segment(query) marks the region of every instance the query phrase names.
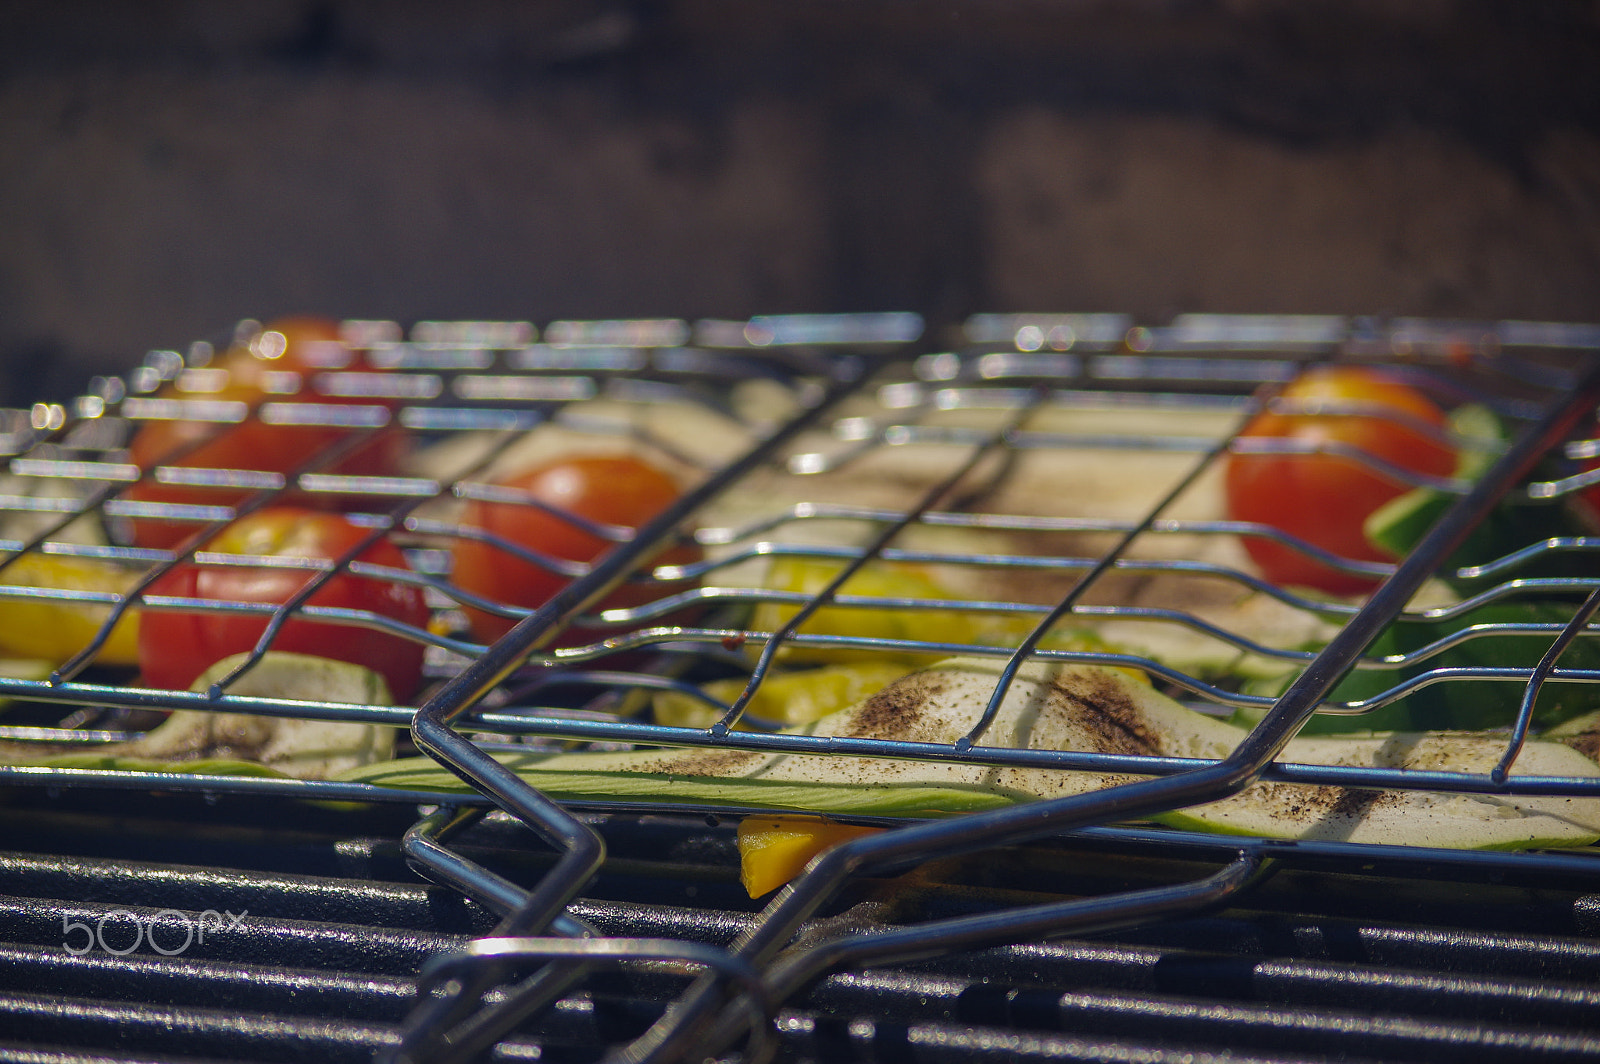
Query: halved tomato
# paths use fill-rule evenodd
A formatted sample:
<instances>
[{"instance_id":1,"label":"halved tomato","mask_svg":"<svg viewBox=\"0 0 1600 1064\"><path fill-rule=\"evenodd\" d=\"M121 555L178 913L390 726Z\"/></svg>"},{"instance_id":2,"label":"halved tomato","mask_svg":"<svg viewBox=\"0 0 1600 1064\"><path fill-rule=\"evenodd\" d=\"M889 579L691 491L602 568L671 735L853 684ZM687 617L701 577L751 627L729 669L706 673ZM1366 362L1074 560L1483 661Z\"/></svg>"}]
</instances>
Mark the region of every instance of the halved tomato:
<instances>
[{"instance_id":1,"label":"halved tomato","mask_svg":"<svg viewBox=\"0 0 1600 1064\"><path fill-rule=\"evenodd\" d=\"M1361 457L1327 452L1282 453L1234 453L1228 457L1225 479L1226 504L1231 519L1269 524L1348 560L1390 561L1367 542L1362 529L1367 515L1412 487L1379 471ZM1282 389L1282 398L1293 402L1361 405L1363 413L1263 413L1250 422L1241 439L1280 439L1311 448L1341 445L1383 460L1400 469L1438 477L1451 476L1457 465L1455 450L1403 420L1444 429L1445 413L1424 394L1394 379L1363 367L1334 366L1311 368ZM1275 542L1248 536L1243 544L1266 578L1281 585L1299 585L1338 594L1357 594L1371 589L1377 582L1368 577L1341 572Z\"/></svg>"},{"instance_id":2,"label":"halved tomato","mask_svg":"<svg viewBox=\"0 0 1600 1064\"><path fill-rule=\"evenodd\" d=\"M226 423L180 419L145 421L130 443L130 459L143 471L161 466L292 475L338 449L341 455L318 471L356 476L385 476L395 472L408 444L397 426L365 423L386 421L393 400L363 395L358 387L343 395L327 395L313 388L321 373L341 373L345 382L374 371L361 353L343 344L338 323L316 318L296 318L272 323L246 343L230 347L207 368L205 391L187 392L170 385L160 396L239 403L250 413L242 422ZM123 498L137 502L236 507L261 489L252 486L168 482L156 471L124 491ZM195 522L142 516L130 519L131 539L137 546L172 549L201 526ZM329 496L292 495L296 504L336 506L347 500ZM304 416L263 419L263 407L271 402L277 412L295 411ZM356 405L367 409L349 417Z\"/></svg>"},{"instance_id":3,"label":"halved tomato","mask_svg":"<svg viewBox=\"0 0 1600 1064\"><path fill-rule=\"evenodd\" d=\"M189 612L143 609L139 629L139 656L144 684L162 689L187 689L206 669L223 658L253 649L268 625L267 613ZM370 532L338 514L293 507L270 507L238 520L206 545L206 551L228 554L333 561L354 550ZM413 639L356 625L313 620L291 616L278 633L271 648L350 662L382 674L396 700L407 701L418 688L425 647ZM286 602L318 574L312 569L257 566L209 566L188 561L152 584L147 594L231 602L278 605ZM310 605L365 611L425 630L430 614L420 587L340 572L309 598ZM379 539L360 553L359 560L398 569L408 567L403 552L387 539Z\"/></svg>"},{"instance_id":4,"label":"halved tomato","mask_svg":"<svg viewBox=\"0 0 1600 1064\"><path fill-rule=\"evenodd\" d=\"M563 458L509 478L499 485L529 494L529 504L475 500L468 502L461 524L555 559L586 563L595 561L616 543L585 528L572 518L634 530L676 502L681 492L673 477L642 459L625 455L589 455ZM571 578L477 538L461 537L453 547L453 582L462 589L507 605L537 608L568 584ZM466 610L476 638L490 643L509 632L514 621L475 609ZM662 593L660 588L625 584L603 602L603 609L639 605ZM655 564L688 564L701 557L697 547L687 544L669 548L655 559Z\"/></svg>"}]
</instances>

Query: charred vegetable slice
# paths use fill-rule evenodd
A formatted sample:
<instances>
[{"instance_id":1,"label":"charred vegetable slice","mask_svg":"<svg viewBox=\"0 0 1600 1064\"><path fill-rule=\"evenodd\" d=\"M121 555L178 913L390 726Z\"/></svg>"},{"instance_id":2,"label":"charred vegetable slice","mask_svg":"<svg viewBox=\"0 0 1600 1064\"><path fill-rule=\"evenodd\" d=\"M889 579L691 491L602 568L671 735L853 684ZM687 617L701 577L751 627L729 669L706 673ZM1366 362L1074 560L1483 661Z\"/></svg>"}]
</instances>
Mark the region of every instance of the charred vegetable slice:
<instances>
[{"instance_id":1,"label":"charred vegetable slice","mask_svg":"<svg viewBox=\"0 0 1600 1064\"><path fill-rule=\"evenodd\" d=\"M393 755L394 729L385 726L180 709L139 739L69 752L12 743L0 750L0 761L44 767L187 772L233 775L280 775L301 778L325 778ZM291 700L386 705L391 700L381 675L341 661L273 651L228 690L233 695ZM217 663L195 682L194 690L203 691L229 674L245 656L237 655Z\"/></svg>"},{"instance_id":2,"label":"charred vegetable slice","mask_svg":"<svg viewBox=\"0 0 1600 1064\"><path fill-rule=\"evenodd\" d=\"M1123 783L1136 777L1046 769L747 751L691 749L549 755L498 755L528 781L559 800L648 800L746 805L841 815L939 815L1069 795ZM1411 791L1370 792L1262 782L1227 800L1158 817L1166 823L1209 831L1295 838L1489 849L1584 844L1600 839L1600 798L1501 796L1443 796ZM1247 733L1242 729L1183 707L1116 669L1035 662L1022 667L983 742L990 746L1213 759L1226 756ZM979 718L996 681L999 665L987 660L954 659L911 675L856 705L791 733L949 744L965 734ZM1499 739L1446 733L1291 742L1283 760L1319 764L1488 772L1504 747ZM413 759L358 768L344 777L385 785L429 789L461 789L458 777L428 760ZM1526 746L1517 767L1524 774L1600 778L1600 766L1565 746L1537 741Z\"/></svg>"}]
</instances>

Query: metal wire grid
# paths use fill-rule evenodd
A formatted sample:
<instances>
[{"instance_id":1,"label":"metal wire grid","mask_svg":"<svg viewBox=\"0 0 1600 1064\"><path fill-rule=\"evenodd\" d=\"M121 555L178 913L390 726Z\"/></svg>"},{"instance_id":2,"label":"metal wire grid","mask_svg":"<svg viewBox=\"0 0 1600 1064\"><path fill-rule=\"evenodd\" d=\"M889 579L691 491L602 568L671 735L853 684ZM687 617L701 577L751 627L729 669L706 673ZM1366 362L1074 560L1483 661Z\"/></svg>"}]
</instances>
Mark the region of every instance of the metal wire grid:
<instances>
[{"instance_id":1,"label":"metal wire grid","mask_svg":"<svg viewBox=\"0 0 1600 1064\"><path fill-rule=\"evenodd\" d=\"M316 781L243 780L5 768L12 781L449 803L407 834L406 852L426 874L458 887L505 917L491 943L433 973L402 1054L464 1060L601 962L671 957L712 971L628 1057L669 1060L690 1045L726 1047L765 1029L755 1018L828 966L1141 919L1208 903L1246 883L1275 844L1243 843L1215 877L1165 890L882 934L784 960L778 953L794 929L849 876L1219 797L1259 777L1336 785L1525 793L1596 793L1590 782L1273 764L1274 756L1352 660L1449 553L1450 542L1594 406L1592 374L1506 349L1597 346L1582 328L1401 322L1383 329L1339 320L1183 319L1164 329L1138 329L1116 318L976 319L968 325L973 350L904 360L818 349L817 340L862 339L862 321L775 319L705 330L746 350L679 347L686 334L653 333L646 348L571 341L641 337L640 325L550 328L562 343L485 352L481 344L440 342L438 332L394 348L396 365L421 372L400 420L418 432L534 428L598 395L720 403L728 374L777 380L801 413L757 433L759 440L493 647L412 631L460 669L419 711L154 692L74 680L87 654L47 682L0 680L0 693L45 701L134 707L201 708L412 726L416 744L529 825L564 855L531 892L508 884L449 850L449 839L486 809L481 800ZM931 611L1010 609L1031 617L1136 617L1197 629L1246 651L1308 664L1281 700L1234 693L1148 658L1115 653L1040 651L1049 658L1141 666L1170 686L1219 705L1275 705L1239 754L1222 763L983 748L978 733L963 748L729 731L738 701L719 726L700 731L522 709L485 710L478 704L529 660L567 666L566 678L611 690L672 684L648 673L586 675L585 664L637 647L716 651L725 641L769 635L719 627L649 626L655 607L608 613L620 635L606 643L536 654L560 627L599 600L648 550L748 477L781 459L797 478L815 477L897 445L943 446L962 455L914 506L886 509L806 501L744 527L699 527L704 543L746 545L696 568L703 603L742 605L784 595L716 585L716 576L743 558L784 553L845 564L829 592L869 559L1087 573L1056 607L835 595L833 605ZM984 457L1089 446L1164 450L1187 456L1196 476L1230 443L1228 431L1199 437L1068 436L1028 429L1034 411L1136 403L1170 408L1219 409L1235 424L1251 407L1238 393L1245 382L1285 378L1302 362L1337 349L1357 354L1491 351L1477 378L1417 364L1435 385L1485 398L1531 427L1478 485L1435 484L1467 499L1363 608L1312 603L1218 566L1121 556L1136 536L1274 534L1224 523L1171 520L1162 516L1187 474L1134 520L1015 517L945 508L953 490ZM505 735L1058 766L1149 775L1149 784L904 829L837 850L771 903L758 929L723 958L652 942L578 951L538 935L592 938L562 910L598 867L603 849L588 829L502 767L462 731ZM104 486L64 503L28 494L11 506L61 514L12 548L166 563L166 555L116 547L76 546L53 538L85 509L119 513L118 489L139 471L52 450L91 437L111 417L184 370L181 359L158 355L128 378L129 396L107 381L70 411L36 408L16 433L12 472L37 477L75 476ZM1322 655L1276 650L1176 611L1083 603L1078 594L1106 571L1218 574L1292 605L1350 618ZM1118 545L1092 557L996 556L895 546L910 527L1108 533ZM449 534L414 511L459 485L422 479L357 485L310 470L298 479L302 490L368 491L374 531ZM752 671L759 680L780 646L1010 655L1018 646L929 645L860 637L795 634L803 613L772 638ZM865 547L785 544L787 530L819 520L848 521L867 530ZM1376 708L1426 683L1494 679L1530 684L1526 668L1419 677L1345 710ZM489 1011L477 1010L480 992L501 980L511 957L551 960ZM999 408L999 425L947 424L941 413ZM423 552L421 582L449 594L435 557ZM1532 493L1557 496L1586 482L1584 477L1534 484ZM1545 633L1554 644L1586 623L1580 613ZM1600 679L1580 670L1545 670L1542 676L1570 683ZM867 340L903 339L894 327L867 321ZM1473 857L1488 860L1583 862L1566 856ZM1529 545L1532 553L1589 548L1579 542ZM827 451L807 448L831 421ZM287 490L283 481L262 484L264 500ZM769 356L796 338L788 364Z\"/></svg>"},{"instance_id":2,"label":"metal wire grid","mask_svg":"<svg viewBox=\"0 0 1600 1064\"><path fill-rule=\"evenodd\" d=\"M1246 844L1221 872L1196 883L1154 891L891 931L827 944L786 959L780 951L799 926L851 876L1036 837L1049 832L1207 801L1239 790L1271 768L1271 760L1378 629L1395 616L1461 537L1595 402L1592 371L1563 402L1555 403L1477 486L1447 485L1467 492L1465 499L1304 672L1237 755L1213 766L1169 765L1152 781L1050 803L917 826L838 847L772 901L757 928L740 939L721 968L698 982L658 1026L625 1051L619 1059L671 1060L683 1054L727 1051L749 1035L744 1053L758 1058L767 1048L764 1022L751 1024L750 1015L768 1016L776 1003L834 965L885 962L1030 934L1112 926L1212 902L1245 884L1263 862L1260 848ZM420 1008L402 1053L462 1060L504 1035L524 1016L551 1000L587 970L585 961L557 962L584 954L554 939L528 938L529 930L549 926L571 895L548 877L508 912L504 904L515 899L460 862L436 864L443 837L464 818L432 824L407 840L417 861L476 896L494 898L507 916L479 957L430 972L424 985L439 992ZM453 731L449 688L420 712L415 727L419 745L524 819L536 822L547 840L565 848L569 892L578 890L599 861L600 847L575 823ZM793 737L740 737L724 730L739 712L742 699L698 742L751 749L848 752L927 758L992 755L997 763L1012 763L1013 752L977 751L963 743L946 750L914 749L915 744L827 740L810 745ZM923 518L989 448L1014 444L1021 421L1011 420L993 434L971 442L971 454L910 510L868 518L882 525L852 564L882 556L897 532ZM1391 779L1403 786L1494 789L1510 785L1502 778L1431 775L1355 772L1347 781ZM475 1012L476 998L503 975L508 958L551 960L492 1009ZM1119 548L1153 523L1188 482L1185 477L1140 521L1124 529ZM778 646L807 614L804 607L789 625L770 635L754 673L771 665ZM1098 769L1133 767L1124 759L1055 755L1056 763ZM1593 786L1580 781L1528 780L1532 788L1593 793ZM666 944L639 942L634 960L674 956ZM864 434L853 424L845 435L888 440L903 426L897 423ZM789 465L815 473L829 462L792 454ZM1091 577L1117 564L1116 549L1087 566ZM592 953L589 963L628 956L626 945ZM749 964L761 972L762 1001L751 999ZM1216 691L1187 677L1168 677L1198 694ZM1204 459L1214 459L1229 442L1226 434L1205 447ZM850 571L848 565L810 606L837 591ZM1129 664L1126 656L1086 654L1080 660ZM1075 596L1069 594L1043 624L1072 609ZM457 683L458 698L475 682L468 671ZM894 601L899 609L927 608L926 602ZM705 959L684 950L675 957L701 965ZM1581 612L1567 628L1575 632L1588 618ZM973 651L979 648L940 646L940 652ZM728 981L745 987L728 1000ZM1021 406L1043 400L1031 389ZM522 633L538 637L538 618ZM656 732L647 738L689 743ZM1207 532L1241 531L1212 525ZM1016 654L1032 650L1031 636Z\"/></svg>"},{"instance_id":3,"label":"metal wire grid","mask_svg":"<svg viewBox=\"0 0 1600 1064\"><path fill-rule=\"evenodd\" d=\"M39 404L29 411L0 411L0 436L8 461L0 505L10 537L0 542L0 573L26 555L125 562L139 577L125 593L29 586L26 578L0 583L0 597L20 602L94 607L109 613L96 635L44 680L4 677L1 697L114 710L204 709L405 727L412 711L392 706L292 702L229 694L290 615L387 632L428 646L434 674L447 674L485 648L431 626L428 631L368 612L307 604L317 586L341 573L425 587L435 606L476 605L504 612L504 608L447 585L448 542L473 532L414 513L428 502L493 492L464 478L519 435L540 425L573 422L593 436L641 434L636 425L584 418L597 400L640 410L662 399L723 410L729 379L768 379L796 404L811 400L817 375L852 375L861 356L912 336L921 324L911 315L838 316L698 323L694 337L682 321L554 322L537 344L527 323L421 323L406 342L389 323L345 323L345 333L372 347L372 363L385 367L381 398L406 397L402 406L364 405L377 375L367 375L350 391L349 374L329 373L301 383L304 390L248 410L242 402L214 400L210 344L196 344L188 356L158 350L124 378L95 378L89 394L66 406ZM394 421L428 443L477 432L498 439L485 456L444 481L416 476L362 477L329 473L337 456L325 453L291 474L167 465L143 471L129 462L124 447L140 425L172 419L213 424L220 435L247 421L333 426L347 431L343 451ZM83 681L122 612L139 609L265 615L272 628L244 666L205 693L154 691L103 680L104 670ZM360 546L331 563L233 556L194 549L238 516L290 498L360 498L351 520L370 529L366 542L389 535L408 544L414 572L359 561ZM208 566L281 566L312 570L312 582L284 606L174 598L148 591L162 575L187 559ZM314 781L182 777L164 773L51 770L7 765L1 769L12 781L176 789L390 799L381 789ZM183 521L195 534L173 551L117 545L83 525L110 526L140 518ZM141 481L248 489L250 495L234 506L137 501L125 489ZM0 736L15 742L92 746L133 735L106 727L6 726ZM521 716L488 713L480 726L525 733ZM828 350L843 338L853 346L849 354Z\"/></svg>"}]
</instances>

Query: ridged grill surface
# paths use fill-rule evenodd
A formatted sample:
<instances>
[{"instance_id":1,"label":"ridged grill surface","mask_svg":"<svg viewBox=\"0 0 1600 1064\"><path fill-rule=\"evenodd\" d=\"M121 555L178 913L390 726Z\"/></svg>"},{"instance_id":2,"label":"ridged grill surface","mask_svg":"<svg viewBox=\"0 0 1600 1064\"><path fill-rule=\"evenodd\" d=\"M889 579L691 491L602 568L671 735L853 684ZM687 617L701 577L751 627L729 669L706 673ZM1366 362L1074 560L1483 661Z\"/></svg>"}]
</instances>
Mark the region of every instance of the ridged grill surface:
<instances>
[{"instance_id":1,"label":"ridged grill surface","mask_svg":"<svg viewBox=\"0 0 1600 1064\"><path fill-rule=\"evenodd\" d=\"M1286 866L1232 908L1124 932L995 948L935 960L827 975L779 1016L781 1059L796 1061L1240 1061L1600 1060L1600 945L1595 942L1595 898L1569 886L1519 882L1513 873L1463 879L1418 866L1411 876L1315 873ZM85 795L21 802L8 811L0 870L0 1061L363 1061L397 1040L423 962L491 927L491 914L408 872L390 834L406 816L226 801L217 808L178 798L134 801L113 821L94 814ZM569 911L604 932L725 945L754 919L739 889L731 823L697 818L594 814L612 854L602 874ZM812 931L926 919L1162 881L1196 862L1161 854L1156 836L1093 833L859 884ZM497 1049L497 1059L594 1060L602 1047L644 1030L683 984L671 971L600 972ZM165 910L194 915L206 909L248 914L179 954L165 957L146 944L124 955L64 948L64 924L101 925L113 950L132 942L132 920ZM463 851L516 881L538 876L538 847L519 826L495 817L462 839ZM174 852L149 860L151 838L165 838Z\"/></svg>"}]
</instances>

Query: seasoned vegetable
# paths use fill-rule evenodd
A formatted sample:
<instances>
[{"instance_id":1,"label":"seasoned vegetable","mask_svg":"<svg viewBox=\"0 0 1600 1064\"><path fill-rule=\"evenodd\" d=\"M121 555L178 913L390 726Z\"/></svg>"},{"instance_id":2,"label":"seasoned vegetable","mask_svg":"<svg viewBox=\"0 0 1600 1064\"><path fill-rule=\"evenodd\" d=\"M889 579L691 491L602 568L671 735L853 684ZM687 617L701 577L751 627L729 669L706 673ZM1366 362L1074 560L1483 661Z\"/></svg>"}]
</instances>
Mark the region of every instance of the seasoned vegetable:
<instances>
[{"instance_id":1,"label":"seasoned vegetable","mask_svg":"<svg viewBox=\"0 0 1600 1064\"><path fill-rule=\"evenodd\" d=\"M949 608L935 609L919 606L822 606L799 627L800 633L880 640L914 641L964 645L1014 647L1031 632L1040 615ZM843 583L837 596L953 602L967 599L919 566L875 561L864 566ZM907 666L932 664L941 655L843 647L805 647L788 644L782 652L783 660L794 662L903 662ZM835 563L780 557L772 565L765 585L771 589L816 595L835 577L843 566ZM1040 643L1042 649L1113 653L1118 650L1086 627L1058 624ZM765 602L754 610L750 623L754 631L777 631L798 613L798 606Z\"/></svg>"},{"instance_id":2,"label":"seasoned vegetable","mask_svg":"<svg viewBox=\"0 0 1600 1064\"><path fill-rule=\"evenodd\" d=\"M183 709L138 739L86 749L55 750L30 743L0 745L0 761L49 767L191 772L236 775L278 775L302 778L323 778L393 756L394 729L382 726ZM345 662L298 654L271 652L228 689L234 695L304 701L386 705L392 700L380 674ZM203 691L229 674L244 658L240 655L218 662L195 681L194 690Z\"/></svg>"},{"instance_id":3,"label":"seasoned vegetable","mask_svg":"<svg viewBox=\"0 0 1600 1064\"><path fill-rule=\"evenodd\" d=\"M560 800L666 800L773 807L828 814L935 816L1081 793L1130 779L1097 773L816 755L773 755L741 750L652 750L621 753L496 755L531 783ZM1600 839L1600 799L1381 792L1260 782L1234 798L1156 817L1165 823L1215 832L1462 848L1500 848L1584 844ZM1223 758L1246 733L1233 725L1189 710L1117 670L1033 662L1022 667L983 741L990 746L1197 758ZM989 661L954 659L911 675L855 706L791 731L796 733L951 744L974 726L996 682L998 666ZM1297 739L1283 759L1308 763L1483 772L1495 765L1504 745L1492 737L1412 734L1366 739ZM463 785L453 774L422 758L356 769L345 777L389 786L460 789ZM1600 766L1563 745L1533 741L1524 748L1518 766L1522 773L1600 778Z\"/></svg>"},{"instance_id":4,"label":"seasoned vegetable","mask_svg":"<svg viewBox=\"0 0 1600 1064\"><path fill-rule=\"evenodd\" d=\"M898 608L824 606L811 615L798 630L803 633L885 640L909 640L963 644L982 643L1002 634L994 616L965 611ZM929 600L949 600L957 597L920 567L902 564L870 563L855 573L838 589L837 596ZM814 596L836 578L842 564L782 557L774 560L765 583L770 589ZM885 661L884 651L846 648L811 648L791 645L782 652L790 661ZM756 631L775 631L791 620L800 607L778 603L763 603L756 608L749 623ZM895 660L927 664L933 659L927 654L902 653ZM1026 631L1024 622L1009 627Z\"/></svg>"},{"instance_id":5,"label":"seasoned vegetable","mask_svg":"<svg viewBox=\"0 0 1600 1064\"><path fill-rule=\"evenodd\" d=\"M1473 578L1459 575L1460 568L1487 564L1550 538L1584 536L1590 531L1580 513L1575 511L1571 499L1537 502L1512 496L1498 504L1446 561L1440 576L1459 593L1469 594L1508 577L1504 572ZM1410 553L1458 496L1421 486L1395 498L1372 512L1363 525L1366 541L1384 555L1396 561ZM1451 413L1450 426L1457 436L1481 441L1482 446L1462 448L1454 477L1470 483L1480 477L1496 456L1495 447L1505 441L1505 429L1497 417L1485 407L1470 404ZM1520 565L1514 575L1519 577L1596 575L1599 571L1590 553L1567 553L1546 556ZM1560 469L1548 469L1550 476L1560 475Z\"/></svg>"},{"instance_id":6,"label":"seasoned vegetable","mask_svg":"<svg viewBox=\"0 0 1600 1064\"><path fill-rule=\"evenodd\" d=\"M907 673L908 668L893 663L864 661L767 676L746 708L748 714L789 725L808 723L868 697ZM723 712L703 700L681 692L659 692L652 699L654 716L658 724L686 727L707 727L719 720ZM714 681L703 686L707 694L721 703L731 703L742 691L747 682L738 678Z\"/></svg>"},{"instance_id":7,"label":"seasoned vegetable","mask_svg":"<svg viewBox=\"0 0 1600 1064\"><path fill-rule=\"evenodd\" d=\"M1553 629L1536 634L1494 634L1501 625L1564 625L1573 615L1574 606L1548 602L1512 602L1482 606L1452 620L1420 623L1396 622L1379 634L1367 652L1372 658L1410 653L1480 625L1487 634L1465 640L1407 668L1396 670L1354 670L1343 679L1329 698L1334 701L1358 701L1378 695L1405 680L1433 670L1481 667L1528 670L1537 664L1555 638ZM1361 732L1475 730L1509 727L1514 721L1524 693L1523 683L1485 680L1443 680L1415 690L1396 702L1361 716L1317 714L1304 726L1303 735ZM1600 692L1593 684L1546 683L1535 705L1534 730L1543 730L1595 708ZM1563 668L1600 669L1600 637L1581 636L1566 651L1560 663ZM1240 710L1235 721L1248 727L1258 715Z\"/></svg>"}]
</instances>

